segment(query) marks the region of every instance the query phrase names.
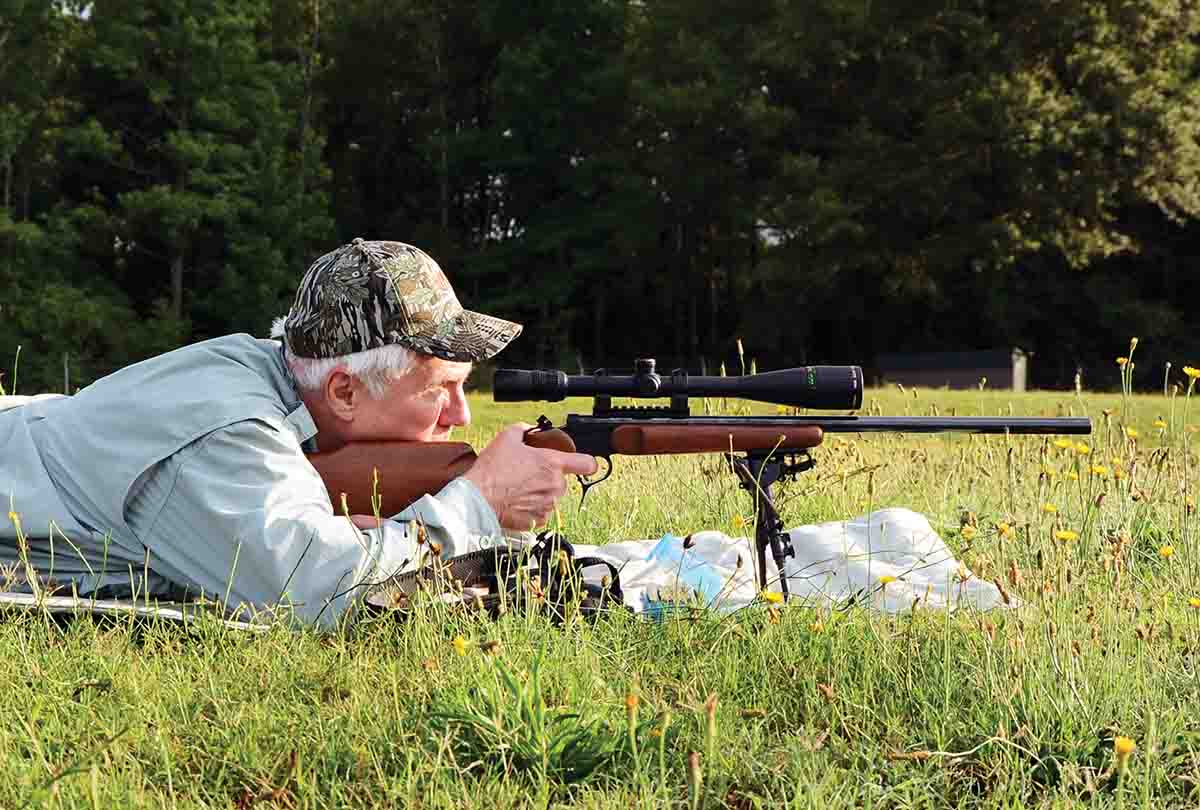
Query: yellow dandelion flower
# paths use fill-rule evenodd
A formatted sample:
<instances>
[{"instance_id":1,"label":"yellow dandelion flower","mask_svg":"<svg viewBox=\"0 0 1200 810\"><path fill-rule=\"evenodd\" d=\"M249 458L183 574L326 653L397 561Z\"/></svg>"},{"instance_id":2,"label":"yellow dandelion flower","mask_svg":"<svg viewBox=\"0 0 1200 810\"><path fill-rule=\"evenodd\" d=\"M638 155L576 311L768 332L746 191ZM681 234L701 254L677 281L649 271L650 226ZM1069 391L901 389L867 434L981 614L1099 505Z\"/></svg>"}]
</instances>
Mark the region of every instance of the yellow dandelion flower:
<instances>
[{"instance_id":1,"label":"yellow dandelion flower","mask_svg":"<svg viewBox=\"0 0 1200 810\"><path fill-rule=\"evenodd\" d=\"M1126 427L1125 432L1128 438L1138 438L1138 432L1135 427L1131 427Z\"/></svg>"},{"instance_id":2,"label":"yellow dandelion flower","mask_svg":"<svg viewBox=\"0 0 1200 810\"><path fill-rule=\"evenodd\" d=\"M761 599L771 604L781 604L784 600L783 594L779 592L764 590L760 592Z\"/></svg>"},{"instance_id":3,"label":"yellow dandelion flower","mask_svg":"<svg viewBox=\"0 0 1200 810\"><path fill-rule=\"evenodd\" d=\"M890 575L881 575L879 578L880 583L885 586L893 582L897 581L897 577Z\"/></svg>"},{"instance_id":4,"label":"yellow dandelion flower","mask_svg":"<svg viewBox=\"0 0 1200 810\"><path fill-rule=\"evenodd\" d=\"M1073 441L1066 439L1058 439L1053 442L1054 446L1060 449L1067 450L1073 449L1076 445Z\"/></svg>"},{"instance_id":5,"label":"yellow dandelion flower","mask_svg":"<svg viewBox=\"0 0 1200 810\"><path fill-rule=\"evenodd\" d=\"M1167 423L1160 417L1153 422L1153 426L1158 429L1164 429L1167 427Z\"/></svg>"},{"instance_id":6,"label":"yellow dandelion flower","mask_svg":"<svg viewBox=\"0 0 1200 810\"><path fill-rule=\"evenodd\" d=\"M810 624L809 628L812 633L820 633L823 629L823 623L819 620Z\"/></svg>"},{"instance_id":7,"label":"yellow dandelion flower","mask_svg":"<svg viewBox=\"0 0 1200 810\"><path fill-rule=\"evenodd\" d=\"M960 534L965 540L971 540L977 535L977 530L975 526L968 524L961 527Z\"/></svg>"},{"instance_id":8,"label":"yellow dandelion flower","mask_svg":"<svg viewBox=\"0 0 1200 810\"><path fill-rule=\"evenodd\" d=\"M1100 464L1096 464L1091 466L1090 470L1092 474L1100 476L1107 476L1110 472L1109 468Z\"/></svg>"},{"instance_id":9,"label":"yellow dandelion flower","mask_svg":"<svg viewBox=\"0 0 1200 810\"><path fill-rule=\"evenodd\" d=\"M1077 473L1073 471L1068 471L1066 474L1066 478L1073 481L1078 481L1079 477Z\"/></svg>"},{"instance_id":10,"label":"yellow dandelion flower","mask_svg":"<svg viewBox=\"0 0 1200 810\"><path fill-rule=\"evenodd\" d=\"M1089 445L1085 443L1080 442L1075 446L1076 452L1080 455L1088 455L1091 453L1091 449Z\"/></svg>"},{"instance_id":11,"label":"yellow dandelion flower","mask_svg":"<svg viewBox=\"0 0 1200 810\"><path fill-rule=\"evenodd\" d=\"M1000 522L996 524L997 531L1000 537L1007 537L1011 534L1012 530L1011 526L1005 522Z\"/></svg>"},{"instance_id":12,"label":"yellow dandelion flower","mask_svg":"<svg viewBox=\"0 0 1200 810\"><path fill-rule=\"evenodd\" d=\"M1053 514L1058 511L1056 505L1052 503L1045 503L1041 508L1043 512L1049 514Z\"/></svg>"},{"instance_id":13,"label":"yellow dandelion flower","mask_svg":"<svg viewBox=\"0 0 1200 810\"><path fill-rule=\"evenodd\" d=\"M1200 609L1200 598L1193 597L1188 600L1189 605L1193 608Z\"/></svg>"},{"instance_id":14,"label":"yellow dandelion flower","mask_svg":"<svg viewBox=\"0 0 1200 810\"><path fill-rule=\"evenodd\" d=\"M451 643L458 655L465 656L468 646L467 640L463 636L459 635L453 639Z\"/></svg>"},{"instance_id":15,"label":"yellow dandelion flower","mask_svg":"<svg viewBox=\"0 0 1200 810\"><path fill-rule=\"evenodd\" d=\"M1059 530L1054 533L1055 539L1065 542L1073 541L1078 539L1078 533L1070 530Z\"/></svg>"},{"instance_id":16,"label":"yellow dandelion flower","mask_svg":"<svg viewBox=\"0 0 1200 810\"><path fill-rule=\"evenodd\" d=\"M1200 368L1189 366L1185 366L1183 369L1183 373L1188 377L1192 379L1200 379Z\"/></svg>"},{"instance_id":17,"label":"yellow dandelion flower","mask_svg":"<svg viewBox=\"0 0 1200 810\"><path fill-rule=\"evenodd\" d=\"M1117 756L1122 759L1126 758L1135 751L1137 747L1135 741L1130 738L1122 736L1117 736L1114 741L1114 750Z\"/></svg>"},{"instance_id":18,"label":"yellow dandelion flower","mask_svg":"<svg viewBox=\"0 0 1200 810\"><path fill-rule=\"evenodd\" d=\"M1174 555L1175 551L1174 546L1167 544L1169 545L1164 545L1159 548L1158 553L1161 558L1167 559Z\"/></svg>"},{"instance_id":19,"label":"yellow dandelion flower","mask_svg":"<svg viewBox=\"0 0 1200 810\"><path fill-rule=\"evenodd\" d=\"M746 525L746 520L740 515L735 515L732 519L732 524L735 529L743 529Z\"/></svg>"},{"instance_id":20,"label":"yellow dandelion flower","mask_svg":"<svg viewBox=\"0 0 1200 810\"><path fill-rule=\"evenodd\" d=\"M1120 366L1125 366L1128 362L1130 358L1122 356L1116 358L1116 363Z\"/></svg>"}]
</instances>

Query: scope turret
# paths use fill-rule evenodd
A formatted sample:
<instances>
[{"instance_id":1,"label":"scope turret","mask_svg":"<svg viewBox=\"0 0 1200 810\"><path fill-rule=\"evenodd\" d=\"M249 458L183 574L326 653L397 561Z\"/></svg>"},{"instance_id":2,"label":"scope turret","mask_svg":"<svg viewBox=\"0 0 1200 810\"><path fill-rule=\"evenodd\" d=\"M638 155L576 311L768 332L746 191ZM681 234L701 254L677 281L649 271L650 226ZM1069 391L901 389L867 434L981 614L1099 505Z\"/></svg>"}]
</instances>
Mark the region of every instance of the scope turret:
<instances>
[{"instance_id":1,"label":"scope turret","mask_svg":"<svg viewBox=\"0 0 1200 810\"><path fill-rule=\"evenodd\" d=\"M692 376L682 371L659 375L653 358L638 358L632 375L611 375L603 371L592 375L568 375L562 371L546 370L497 369L494 379L494 400L500 402L537 401L560 401L571 396L594 397L609 396L646 398L685 397L716 397L735 398L794 407L833 410L855 410L861 407L863 395L863 374L860 366L805 366L743 376Z\"/></svg>"}]
</instances>

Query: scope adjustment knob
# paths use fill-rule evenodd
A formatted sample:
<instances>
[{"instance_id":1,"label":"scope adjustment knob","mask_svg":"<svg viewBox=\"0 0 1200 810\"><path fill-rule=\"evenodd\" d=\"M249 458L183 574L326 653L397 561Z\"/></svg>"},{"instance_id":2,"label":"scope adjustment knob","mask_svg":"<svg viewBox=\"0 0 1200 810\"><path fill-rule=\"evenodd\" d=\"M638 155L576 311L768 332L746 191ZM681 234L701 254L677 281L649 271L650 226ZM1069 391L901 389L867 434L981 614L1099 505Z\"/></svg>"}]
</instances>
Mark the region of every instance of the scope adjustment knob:
<instances>
[{"instance_id":1,"label":"scope adjustment knob","mask_svg":"<svg viewBox=\"0 0 1200 810\"><path fill-rule=\"evenodd\" d=\"M658 392L661 387L661 379L656 372L656 360L652 358L636 358L634 364L634 372L633 383L639 395L646 396L652 396Z\"/></svg>"}]
</instances>

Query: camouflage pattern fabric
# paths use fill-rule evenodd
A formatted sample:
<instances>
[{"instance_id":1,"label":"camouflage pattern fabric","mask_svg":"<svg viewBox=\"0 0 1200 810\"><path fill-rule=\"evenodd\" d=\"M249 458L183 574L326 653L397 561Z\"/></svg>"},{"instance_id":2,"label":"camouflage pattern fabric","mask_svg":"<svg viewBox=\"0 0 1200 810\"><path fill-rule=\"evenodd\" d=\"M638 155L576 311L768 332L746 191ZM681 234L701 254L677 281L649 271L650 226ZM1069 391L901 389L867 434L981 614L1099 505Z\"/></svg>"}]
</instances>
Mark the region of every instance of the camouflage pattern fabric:
<instances>
[{"instance_id":1,"label":"camouflage pattern fabric","mask_svg":"<svg viewBox=\"0 0 1200 810\"><path fill-rule=\"evenodd\" d=\"M295 356L326 359L393 344L451 361L480 361L494 356L522 331L522 325L464 309L439 265L420 249L395 241L365 241L360 238L317 259L305 273L284 326L287 345Z\"/></svg>"}]
</instances>

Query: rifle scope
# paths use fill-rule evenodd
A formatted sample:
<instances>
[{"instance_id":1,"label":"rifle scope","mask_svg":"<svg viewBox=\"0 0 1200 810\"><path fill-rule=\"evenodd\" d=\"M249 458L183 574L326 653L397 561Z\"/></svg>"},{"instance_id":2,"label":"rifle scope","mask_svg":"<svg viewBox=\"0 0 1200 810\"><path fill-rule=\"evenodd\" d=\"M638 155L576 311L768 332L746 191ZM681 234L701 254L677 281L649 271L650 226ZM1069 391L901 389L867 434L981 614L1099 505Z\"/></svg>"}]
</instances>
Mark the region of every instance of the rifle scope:
<instances>
[{"instance_id":1,"label":"rifle scope","mask_svg":"<svg viewBox=\"0 0 1200 810\"><path fill-rule=\"evenodd\" d=\"M494 379L494 400L500 402L537 401L560 401L569 396L593 397L606 396L653 398L678 397L728 397L802 408L855 410L861 407L863 395L863 374L860 366L807 366L743 376L692 376L679 369L661 377L657 372L655 359L636 359L633 375L611 375L602 370L592 375L568 375L561 371L497 369Z\"/></svg>"}]
</instances>

